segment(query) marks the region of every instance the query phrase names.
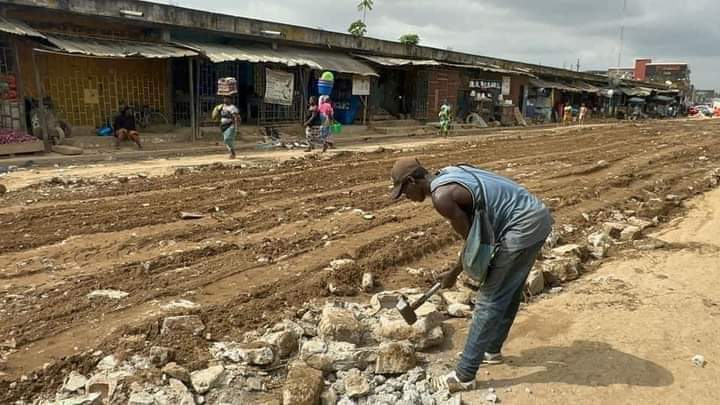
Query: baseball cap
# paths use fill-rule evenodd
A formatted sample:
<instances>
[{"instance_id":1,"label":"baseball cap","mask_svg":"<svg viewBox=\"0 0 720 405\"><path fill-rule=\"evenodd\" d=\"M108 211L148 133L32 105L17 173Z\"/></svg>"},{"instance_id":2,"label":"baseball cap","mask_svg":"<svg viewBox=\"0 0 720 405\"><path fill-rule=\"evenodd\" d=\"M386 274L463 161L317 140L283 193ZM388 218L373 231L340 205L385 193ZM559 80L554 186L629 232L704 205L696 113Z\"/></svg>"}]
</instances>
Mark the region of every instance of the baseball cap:
<instances>
[{"instance_id":1,"label":"baseball cap","mask_svg":"<svg viewBox=\"0 0 720 405\"><path fill-rule=\"evenodd\" d=\"M391 198L396 199L400 198L402 193L405 180L417 170L417 169L423 167L416 158L402 158L395 163L391 171L391 176L393 183L393 188L391 192Z\"/></svg>"}]
</instances>

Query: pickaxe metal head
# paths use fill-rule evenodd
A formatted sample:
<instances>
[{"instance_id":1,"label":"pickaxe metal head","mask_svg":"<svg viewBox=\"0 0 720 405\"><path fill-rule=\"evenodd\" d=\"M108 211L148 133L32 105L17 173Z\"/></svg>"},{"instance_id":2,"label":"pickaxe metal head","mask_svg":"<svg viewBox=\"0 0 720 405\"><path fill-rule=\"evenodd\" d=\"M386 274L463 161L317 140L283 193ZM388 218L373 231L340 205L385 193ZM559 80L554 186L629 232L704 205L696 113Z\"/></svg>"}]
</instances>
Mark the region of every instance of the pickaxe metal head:
<instances>
[{"instance_id":1,"label":"pickaxe metal head","mask_svg":"<svg viewBox=\"0 0 720 405\"><path fill-rule=\"evenodd\" d=\"M415 310L412 306L408 301L407 297L401 296L396 305L396 308L408 325L413 325L417 320L417 316Z\"/></svg>"}]
</instances>

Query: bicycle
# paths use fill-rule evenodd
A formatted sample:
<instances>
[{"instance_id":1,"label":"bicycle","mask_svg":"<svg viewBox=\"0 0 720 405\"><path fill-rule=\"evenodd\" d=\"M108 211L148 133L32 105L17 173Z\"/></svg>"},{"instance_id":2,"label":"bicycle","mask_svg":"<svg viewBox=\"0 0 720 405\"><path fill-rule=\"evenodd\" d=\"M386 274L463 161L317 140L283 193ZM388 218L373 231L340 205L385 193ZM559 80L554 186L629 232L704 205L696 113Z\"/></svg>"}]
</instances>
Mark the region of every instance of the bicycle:
<instances>
[{"instance_id":1,"label":"bicycle","mask_svg":"<svg viewBox=\"0 0 720 405\"><path fill-rule=\"evenodd\" d=\"M132 108L134 120L139 129L148 130L151 132L170 132L172 127L167 117L158 110L147 105L139 106L130 104L129 107Z\"/></svg>"}]
</instances>

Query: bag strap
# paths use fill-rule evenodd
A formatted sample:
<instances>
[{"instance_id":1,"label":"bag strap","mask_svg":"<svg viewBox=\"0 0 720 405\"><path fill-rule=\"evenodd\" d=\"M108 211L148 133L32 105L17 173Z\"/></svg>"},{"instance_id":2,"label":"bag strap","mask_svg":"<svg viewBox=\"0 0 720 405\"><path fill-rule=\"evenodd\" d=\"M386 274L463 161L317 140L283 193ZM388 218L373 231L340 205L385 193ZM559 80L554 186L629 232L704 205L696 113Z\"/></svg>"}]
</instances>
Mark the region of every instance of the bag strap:
<instances>
[{"instance_id":1,"label":"bag strap","mask_svg":"<svg viewBox=\"0 0 720 405\"><path fill-rule=\"evenodd\" d=\"M482 201L476 209L480 209L485 210L487 209L486 204L486 196L484 187L482 182L476 174L471 171L466 169L466 167L476 169L480 169L470 164L459 164L455 166L466 172L471 175L476 181L480 190L481 198Z\"/></svg>"}]
</instances>

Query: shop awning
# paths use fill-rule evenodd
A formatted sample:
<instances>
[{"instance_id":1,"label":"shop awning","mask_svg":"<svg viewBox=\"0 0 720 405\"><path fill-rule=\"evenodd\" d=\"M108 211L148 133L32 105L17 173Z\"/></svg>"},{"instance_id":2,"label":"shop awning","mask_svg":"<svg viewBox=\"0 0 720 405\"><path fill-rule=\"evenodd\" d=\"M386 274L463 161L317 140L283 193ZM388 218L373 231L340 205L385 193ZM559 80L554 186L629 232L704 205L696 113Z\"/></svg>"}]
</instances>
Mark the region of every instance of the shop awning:
<instances>
[{"instance_id":1,"label":"shop awning","mask_svg":"<svg viewBox=\"0 0 720 405\"><path fill-rule=\"evenodd\" d=\"M673 97L671 97L660 95L658 95L652 98L653 101L664 102L671 102L675 100Z\"/></svg>"},{"instance_id":2,"label":"shop awning","mask_svg":"<svg viewBox=\"0 0 720 405\"><path fill-rule=\"evenodd\" d=\"M625 95L633 97L646 97L651 95L652 91L652 89L640 87L635 87L631 88L622 88L620 89Z\"/></svg>"},{"instance_id":3,"label":"shop awning","mask_svg":"<svg viewBox=\"0 0 720 405\"><path fill-rule=\"evenodd\" d=\"M212 62L217 63L232 61L242 61L254 63L276 63L291 66L306 66L318 70L326 70L343 73L355 74L363 76L379 76L372 67L347 55L342 53L320 50L286 47L282 47L275 50L267 46L252 44L224 44L180 41L175 41L175 44L194 50L208 57Z\"/></svg>"},{"instance_id":4,"label":"shop awning","mask_svg":"<svg viewBox=\"0 0 720 405\"><path fill-rule=\"evenodd\" d=\"M0 32L6 33L19 36L25 36L38 38L43 39L47 38L43 34L35 30L23 22L9 19L0 16Z\"/></svg>"},{"instance_id":5,"label":"shop awning","mask_svg":"<svg viewBox=\"0 0 720 405\"><path fill-rule=\"evenodd\" d=\"M86 37L79 37L51 34L53 35L46 35L47 40L53 45L62 51L67 53L101 57L120 57L171 58L177 57L196 56L196 52L167 44L159 43L132 41L128 40L102 39Z\"/></svg>"},{"instance_id":6,"label":"shop awning","mask_svg":"<svg viewBox=\"0 0 720 405\"><path fill-rule=\"evenodd\" d=\"M555 89L563 91L570 92L579 93L585 91L578 88L568 85L556 82L538 79L530 79L530 86L536 88Z\"/></svg>"},{"instance_id":7,"label":"shop awning","mask_svg":"<svg viewBox=\"0 0 720 405\"><path fill-rule=\"evenodd\" d=\"M523 71L506 69L491 65L485 64L462 64L443 62L431 59L411 59L366 55L354 54L353 56L384 66L391 67L398 67L415 66L419 67L426 66L434 67L441 66L453 67L474 70L478 70L506 74L520 75L534 77L531 73Z\"/></svg>"},{"instance_id":8,"label":"shop awning","mask_svg":"<svg viewBox=\"0 0 720 405\"><path fill-rule=\"evenodd\" d=\"M572 86L579 89L583 92L591 93L594 94L599 92L601 88L592 85L586 82L578 81L574 82L573 82Z\"/></svg>"}]
</instances>

